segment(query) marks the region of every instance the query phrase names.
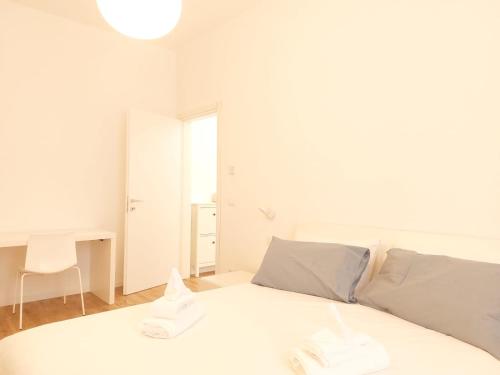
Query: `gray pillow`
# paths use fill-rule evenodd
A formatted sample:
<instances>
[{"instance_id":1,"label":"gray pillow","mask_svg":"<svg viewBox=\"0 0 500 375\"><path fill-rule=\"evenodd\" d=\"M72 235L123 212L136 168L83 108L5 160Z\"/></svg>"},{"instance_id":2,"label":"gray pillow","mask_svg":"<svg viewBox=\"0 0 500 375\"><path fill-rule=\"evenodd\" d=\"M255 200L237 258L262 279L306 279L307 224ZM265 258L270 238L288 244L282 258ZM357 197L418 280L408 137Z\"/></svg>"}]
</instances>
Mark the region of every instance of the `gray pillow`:
<instances>
[{"instance_id":1,"label":"gray pillow","mask_svg":"<svg viewBox=\"0 0 500 375\"><path fill-rule=\"evenodd\" d=\"M393 249L388 252L388 256L380 272L362 292L359 297L360 303L392 314L430 329L449 335L487 351L500 360L500 265L466 260L434 255L424 255L413 251Z\"/></svg>"},{"instance_id":2,"label":"gray pillow","mask_svg":"<svg viewBox=\"0 0 500 375\"><path fill-rule=\"evenodd\" d=\"M272 241L263 260L262 264L252 281L255 284L268 287L300 293L318 296L330 299L347 302L356 302L354 291L368 263L370 255L369 249L339 244L310 242L288 241L273 237Z\"/></svg>"}]
</instances>

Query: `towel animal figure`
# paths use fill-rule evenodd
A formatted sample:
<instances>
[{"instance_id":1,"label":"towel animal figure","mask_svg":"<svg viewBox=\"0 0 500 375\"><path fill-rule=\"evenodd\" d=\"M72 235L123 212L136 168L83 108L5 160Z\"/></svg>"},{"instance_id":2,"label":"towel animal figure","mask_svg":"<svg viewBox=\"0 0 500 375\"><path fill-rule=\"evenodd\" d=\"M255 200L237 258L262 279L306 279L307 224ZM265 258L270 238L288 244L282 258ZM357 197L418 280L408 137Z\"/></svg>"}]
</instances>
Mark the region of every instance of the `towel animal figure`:
<instances>
[{"instance_id":1,"label":"towel animal figure","mask_svg":"<svg viewBox=\"0 0 500 375\"><path fill-rule=\"evenodd\" d=\"M162 338L166 339L175 337L187 330L200 320L205 314L204 308L196 300L194 293L189 290L184 284L178 270L174 268L171 272L170 276L164 296L154 301L151 305L150 316L144 319L141 324L141 330L144 335L155 338Z\"/></svg>"},{"instance_id":2,"label":"towel animal figure","mask_svg":"<svg viewBox=\"0 0 500 375\"><path fill-rule=\"evenodd\" d=\"M389 357L383 345L367 335L353 332L345 323L335 305L333 303L329 305L329 309L335 319L342 335L338 335L326 328L305 339L301 347L292 349L290 356L290 364L297 374L310 375L365 375L380 371L388 367L390 362Z\"/></svg>"}]
</instances>

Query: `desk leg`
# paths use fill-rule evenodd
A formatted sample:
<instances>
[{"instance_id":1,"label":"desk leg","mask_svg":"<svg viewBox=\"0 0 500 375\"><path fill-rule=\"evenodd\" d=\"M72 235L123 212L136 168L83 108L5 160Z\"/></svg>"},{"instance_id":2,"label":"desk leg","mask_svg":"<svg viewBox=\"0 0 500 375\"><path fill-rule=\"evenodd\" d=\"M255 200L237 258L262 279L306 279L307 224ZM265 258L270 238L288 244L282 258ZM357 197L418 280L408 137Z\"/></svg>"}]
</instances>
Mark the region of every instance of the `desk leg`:
<instances>
[{"instance_id":1,"label":"desk leg","mask_svg":"<svg viewBox=\"0 0 500 375\"><path fill-rule=\"evenodd\" d=\"M116 263L115 259L116 255L116 242L114 238L103 240L98 242L96 248L92 249L90 269L90 291L101 299L109 304L114 304L115 294L115 271Z\"/></svg>"}]
</instances>

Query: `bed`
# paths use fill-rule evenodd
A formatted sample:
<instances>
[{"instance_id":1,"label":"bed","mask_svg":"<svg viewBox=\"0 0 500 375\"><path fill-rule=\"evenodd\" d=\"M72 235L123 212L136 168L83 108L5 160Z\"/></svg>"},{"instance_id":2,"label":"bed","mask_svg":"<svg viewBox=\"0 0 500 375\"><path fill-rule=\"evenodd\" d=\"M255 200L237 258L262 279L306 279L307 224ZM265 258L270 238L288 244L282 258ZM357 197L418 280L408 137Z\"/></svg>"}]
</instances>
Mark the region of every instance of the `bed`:
<instances>
[{"instance_id":1,"label":"bed","mask_svg":"<svg viewBox=\"0 0 500 375\"><path fill-rule=\"evenodd\" d=\"M148 304L141 305L47 325L19 333L0 341L0 375L114 374L126 375L149 374L227 374L254 375L258 374L293 375L287 361L288 350L299 343L301 339L324 326L335 327L327 309L328 300L316 297L276 290L249 284L242 284L199 293L198 298L206 306L207 316L190 330L173 340L159 340L147 338L141 335L138 328L140 320L147 314ZM368 307L338 303L338 307L348 323L357 330L365 332L380 340L386 347L391 357L391 367L379 374L384 375L420 375L435 374L448 375L467 374L500 375L500 362L487 353L450 337L426 329Z\"/></svg>"},{"instance_id":2,"label":"bed","mask_svg":"<svg viewBox=\"0 0 500 375\"><path fill-rule=\"evenodd\" d=\"M336 328L327 308L330 300L312 296L277 290L246 283L198 293L197 298L206 306L207 314L199 323L179 337L171 340L158 340L142 336L138 325L148 311L149 304L140 305L47 325L16 334L0 341L0 375L6 375L117 374L121 375L154 374L281 375L293 375L288 362L288 351L305 337L324 327ZM463 374L500 375L500 362L488 353L451 337L421 327L380 311L356 304L336 303L346 322L357 331L369 334L384 344L391 358L391 366L379 375L458 375ZM498 256L495 240L491 245L483 244L483 259Z\"/></svg>"}]
</instances>

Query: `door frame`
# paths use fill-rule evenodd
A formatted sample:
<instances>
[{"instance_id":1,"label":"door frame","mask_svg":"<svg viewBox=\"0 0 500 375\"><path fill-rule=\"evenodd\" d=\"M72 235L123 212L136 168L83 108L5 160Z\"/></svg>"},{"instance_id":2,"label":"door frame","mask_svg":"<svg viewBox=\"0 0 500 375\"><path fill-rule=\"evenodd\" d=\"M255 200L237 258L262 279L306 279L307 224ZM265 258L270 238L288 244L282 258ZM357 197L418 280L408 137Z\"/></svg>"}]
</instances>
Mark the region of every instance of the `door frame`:
<instances>
[{"instance_id":1,"label":"door frame","mask_svg":"<svg viewBox=\"0 0 500 375\"><path fill-rule=\"evenodd\" d=\"M217 183L216 200L216 248L215 273L221 272L220 259L221 228L222 188L221 179L222 175L221 150L221 120L222 104L218 102L213 105L201 108L176 116L183 122L182 179L181 228L181 268L180 273L183 278L189 278L191 275L191 214L191 164L190 129L187 125L190 121L215 115L217 118L217 175L216 179Z\"/></svg>"}]
</instances>

